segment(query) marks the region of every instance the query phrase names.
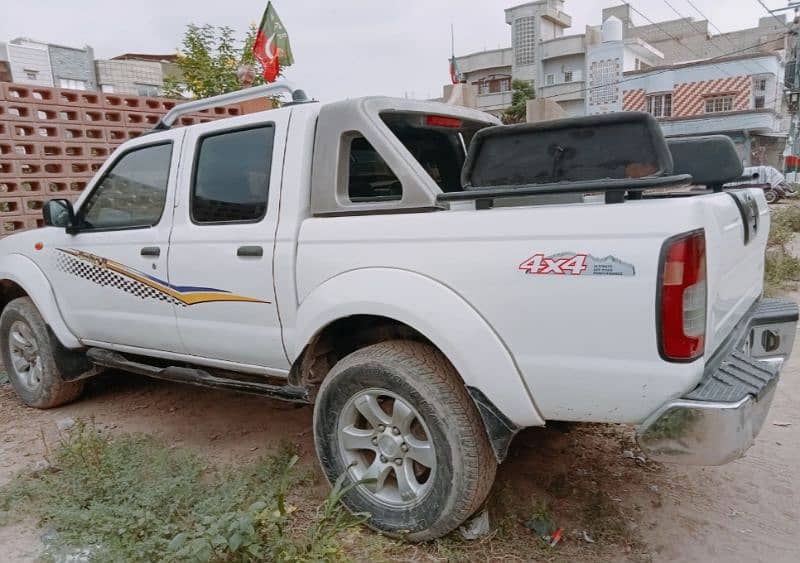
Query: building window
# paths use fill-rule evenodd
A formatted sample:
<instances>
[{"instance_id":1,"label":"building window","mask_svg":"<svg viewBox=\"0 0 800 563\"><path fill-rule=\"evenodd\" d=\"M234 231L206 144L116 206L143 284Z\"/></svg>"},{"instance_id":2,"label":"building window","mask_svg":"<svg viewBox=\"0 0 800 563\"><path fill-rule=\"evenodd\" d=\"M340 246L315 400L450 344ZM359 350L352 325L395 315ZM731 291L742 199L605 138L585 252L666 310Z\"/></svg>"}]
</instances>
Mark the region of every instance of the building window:
<instances>
[{"instance_id":1,"label":"building window","mask_svg":"<svg viewBox=\"0 0 800 563\"><path fill-rule=\"evenodd\" d=\"M60 78L59 81L59 86L60 88L76 90L86 90L87 84L85 80L81 80Z\"/></svg>"},{"instance_id":2,"label":"building window","mask_svg":"<svg viewBox=\"0 0 800 563\"><path fill-rule=\"evenodd\" d=\"M137 94L140 96L151 96L155 97L160 95L160 90L158 86L146 84L136 84Z\"/></svg>"},{"instance_id":3,"label":"building window","mask_svg":"<svg viewBox=\"0 0 800 563\"><path fill-rule=\"evenodd\" d=\"M707 98L705 101L705 113L715 113L732 111L733 107L733 96L717 96L719 97Z\"/></svg>"},{"instance_id":4,"label":"building window","mask_svg":"<svg viewBox=\"0 0 800 563\"><path fill-rule=\"evenodd\" d=\"M30 80L38 80L38 71L25 69L24 71L27 79Z\"/></svg>"},{"instance_id":5,"label":"building window","mask_svg":"<svg viewBox=\"0 0 800 563\"><path fill-rule=\"evenodd\" d=\"M514 21L512 31L512 42L514 50L515 63L518 66L535 64L535 39L536 17L520 17Z\"/></svg>"},{"instance_id":6,"label":"building window","mask_svg":"<svg viewBox=\"0 0 800 563\"><path fill-rule=\"evenodd\" d=\"M666 94L662 94L652 95L647 97L647 111L656 118L671 117L672 101L672 96L671 92Z\"/></svg>"},{"instance_id":7,"label":"building window","mask_svg":"<svg viewBox=\"0 0 800 563\"><path fill-rule=\"evenodd\" d=\"M755 96L754 101L754 107L757 109L761 109L765 108L765 96L761 95L762 96Z\"/></svg>"},{"instance_id":8,"label":"building window","mask_svg":"<svg viewBox=\"0 0 800 563\"><path fill-rule=\"evenodd\" d=\"M554 83L554 74L547 74L546 77L545 83L547 86L555 84Z\"/></svg>"},{"instance_id":9,"label":"building window","mask_svg":"<svg viewBox=\"0 0 800 563\"><path fill-rule=\"evenodd\" d=\"M114 85L110 84L102 84L101 87L101 91L104 93L114 93Z\"/></svg>"},{"instance_id":10,"label":"building window","mask_svg":"<svg viewBox=\"0 0 800 563\"><path fill-rule=\"evenodd\" d=\"M568 83L573 81L573 71L565 71L564 74L564 83Z\"/></svg>"},{"instance_id":11,"label":"building window","mask_svg":"<svg viewBox=\"0 0 800 563\"><path fill-rule=\"evenodd\" d=\"M757 91L762 92L766 91L767 83L767 79L765 78L757 78L755 79L754 80L754 89Z\"/></svg>"},{"instance_id":12,"label":"building window","mask_svg":"<svg viewBox=\"0 0 800 563\"><path fill-rule=\"evenodd\" d=\"M488 94L505 92L511 90L511 79L508 77L498 78L494 74L475 83L478 87L478 94Z\"/></svg>"}]
</instances>

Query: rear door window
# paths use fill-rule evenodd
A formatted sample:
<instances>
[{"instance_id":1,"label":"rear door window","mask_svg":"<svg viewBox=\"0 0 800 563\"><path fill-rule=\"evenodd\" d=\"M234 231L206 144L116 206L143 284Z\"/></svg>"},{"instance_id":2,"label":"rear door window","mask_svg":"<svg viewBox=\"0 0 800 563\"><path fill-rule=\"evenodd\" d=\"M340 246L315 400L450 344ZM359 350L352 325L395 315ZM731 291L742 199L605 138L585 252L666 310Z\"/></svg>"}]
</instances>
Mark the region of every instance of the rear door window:
<instances>
[{"instance_id":1,"label":"rear door window","mask_svg":"<svg viewBox=\"0 0 800 563\"><path fill-rule=\"evenodd\" d=\"M191 202L191 216L195 223L203 224L237 222L258 222L266 215L274 136L274 125L264 125L256 127L218 133L201 138L198 145Z\"/></svg>"}]
</instances>

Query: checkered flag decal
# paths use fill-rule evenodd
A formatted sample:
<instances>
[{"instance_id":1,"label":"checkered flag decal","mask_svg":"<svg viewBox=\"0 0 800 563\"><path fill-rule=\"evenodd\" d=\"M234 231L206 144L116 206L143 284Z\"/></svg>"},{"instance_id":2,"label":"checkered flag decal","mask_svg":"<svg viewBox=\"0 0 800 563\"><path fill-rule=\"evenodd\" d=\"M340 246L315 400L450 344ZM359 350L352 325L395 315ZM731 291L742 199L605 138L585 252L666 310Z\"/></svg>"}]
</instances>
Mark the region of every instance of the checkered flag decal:
<instances>
[{"instance_id":1,"label":"checkered flag decal","mask_svg":"<svg viewBox=\"0 0 800 563\"><path fill-rule=\"evenodd\" d=\"M101 286L113 287L142 299L154 299L170 303L184 308L185 304L169 295L136 280L128 278L110 270L72 256L60 251L56 251L56 269L62 272L82 278Z\"/></svg>"}]
</instances>

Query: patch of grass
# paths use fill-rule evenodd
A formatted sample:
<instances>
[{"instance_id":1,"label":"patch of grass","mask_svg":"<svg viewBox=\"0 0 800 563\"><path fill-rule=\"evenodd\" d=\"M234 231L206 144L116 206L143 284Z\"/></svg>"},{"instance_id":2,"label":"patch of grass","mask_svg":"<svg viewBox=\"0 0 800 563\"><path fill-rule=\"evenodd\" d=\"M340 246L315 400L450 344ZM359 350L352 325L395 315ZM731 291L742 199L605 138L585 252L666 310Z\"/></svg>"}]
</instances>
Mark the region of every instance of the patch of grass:
<instances>
[{"instance_id":1,"label":"patch of grass","mask_svg":"<svg viewBox=\"0 0 800 563\"><path fill-rule=\"evenodd\" d=\"M773 213L773 217L772 219L773 223L779 223L785 226L794 232L800 232L800 205L794 204L789 204L783 206Z\"/></svg>"},{"instance_id":2,"label":"patch of grass","mask_svg":"<svg viewBox=\"0 0 800 563\"><path fill-rule=\"evenodd\" d=\"M9 381L7 373L5 372L0 371L0 385L3 385L9 383Z\"/></svg>"},{"instance_id":3,"label":"patch of grass","mask_svg":"<svg viewBox=\"0 0 800 563\"><path fill-rule=\"evenodd\" d=\"M91 425L80 421L54 452L50 469L33 474L22 474L0 491L0 510L29 514L39 519L42 526L50 531L44 558L53 560L81 550L97 561L223 561L238 562L261 561L333 561L346 559L339 540L341 533L361 522L344 511L339 502L343 492L338 485L309 522L289 500L292 489L306 483L309 477L296 469L297 456L288 448L255 464L242 467L214 468L192 452L168 448L150 437L136 435L104 436Z\"/></svg>"},{"instance_id":4,"label":"patch of grass","mask_svg":"<svg viewBox=\"0 0 800 563\"><path fill-rule=\"evenodd\" d=\"M767 251L765 263L765 293L769 296L775 295L784 290L792 288L800 279L800 261L789 249L796 232L800 231L800 205L788 205L772 213L771 227L767 245Z\"/></svg>"}]
</instances>

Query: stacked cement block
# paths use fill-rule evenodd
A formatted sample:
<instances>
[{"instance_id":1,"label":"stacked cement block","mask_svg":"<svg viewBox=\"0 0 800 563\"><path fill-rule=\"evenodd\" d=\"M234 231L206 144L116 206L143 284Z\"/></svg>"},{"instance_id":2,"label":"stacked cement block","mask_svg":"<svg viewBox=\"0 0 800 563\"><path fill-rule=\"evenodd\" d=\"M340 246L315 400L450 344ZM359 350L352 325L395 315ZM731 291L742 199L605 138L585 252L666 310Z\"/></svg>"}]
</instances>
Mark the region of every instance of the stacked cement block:
<instances>
[{"instance_id":1,"label":"stacked cement block","mask_svg":"<svg viewBox=\"0 0 800 563\"><path fill-rule=\"evenodd\" d=\"M94 174L118 145L151 129L165 113L180 101L172 99L109 94L95 91L77 91L0 82L0 237L42 225L41 208L46 200L60 197L76 200ZM181 117L179 125L190 125L239 114L239 106L213 108Z\"/></svg>"}]
</instances>

